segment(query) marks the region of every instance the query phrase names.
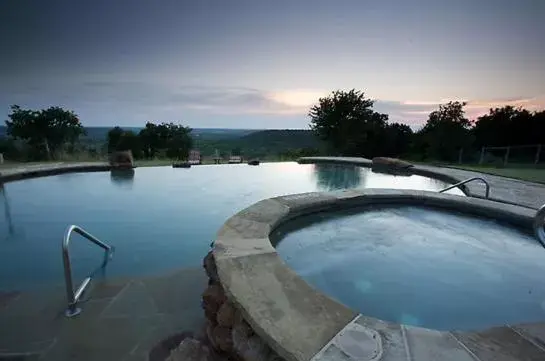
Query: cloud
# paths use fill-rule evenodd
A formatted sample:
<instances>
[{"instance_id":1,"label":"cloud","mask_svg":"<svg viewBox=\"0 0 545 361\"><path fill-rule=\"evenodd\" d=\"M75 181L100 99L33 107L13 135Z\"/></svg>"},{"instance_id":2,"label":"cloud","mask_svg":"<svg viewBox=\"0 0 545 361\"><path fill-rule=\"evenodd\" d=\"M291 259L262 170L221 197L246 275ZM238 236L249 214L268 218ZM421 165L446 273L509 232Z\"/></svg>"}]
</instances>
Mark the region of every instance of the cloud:
<instances>
[{"instance_id":1,"label":"cloud","mask_svg":"<svg viewBox=\"0 0 545 361\"><path fill-rule=\"evenodd\" d=\"M264 90L247 87L224 87L166 84L156 81L124 80L85 80L50 84L44 83L10 86L10 94L0 94L0 99L9 100L9 104L0 104L6 111L11 103L29 107L45 107L51 105L60 105L74 110L84 118L93 123L97 121L106 122L119 119L141 124L147 120L163 121L175 119L184 119L192 124L194 120L210 118L219 119L249 118L278 119L299 119L296 124L304 124L307 120L306 114L312 105L317 103L319 98L330 93L322 90L308 89ZM429 114L442 104L454 99L424 100L426 101L408 100L401 101L377 99L375 103L375 110L389 115L390 122L402 122L416 129L424 124ZM488 112L489 108L500 107L506 105L520 106L530 110L545 109L545 95L531 98L516 97L514 98L469 100L465 110L470 120Z\"/></svg>"},{"instance_id":2,"label":"cloud","mask_svg":"<svg viewBox=\"0 0 545 361\"><path fill-rule=\"evenodd\" d=\"M497 108L509 105L516 107L521 107L530 111L537 111L545 109L545 95L527 98L513 98L495 99L486 101L479 100L469 101L466 107L466 114L471 119L475 119L481 115L488 113L490 108Z\"/></svg>"},{"instance_id":3,"label":"cloud","mask_svg":"<svg viewBox=\"0 0 545 361\"><path fill-rule=\"evenodd\" d=\"M390 121L402 122L416 128L423 125L431 112L439 108L440 104L444 104L450 101L463 101L467 102L465 109L467 117L473 120L484 114L488 113L490 108L502 107L508 105L524 108L531 111L536 111L545 109L545 95L527 98L522 97L514 98L480 99L474 100L454 99L443 99L436 101L391 101L377 100L375 107L378 111L389 114Z\"/></svg>"}]
</instances>

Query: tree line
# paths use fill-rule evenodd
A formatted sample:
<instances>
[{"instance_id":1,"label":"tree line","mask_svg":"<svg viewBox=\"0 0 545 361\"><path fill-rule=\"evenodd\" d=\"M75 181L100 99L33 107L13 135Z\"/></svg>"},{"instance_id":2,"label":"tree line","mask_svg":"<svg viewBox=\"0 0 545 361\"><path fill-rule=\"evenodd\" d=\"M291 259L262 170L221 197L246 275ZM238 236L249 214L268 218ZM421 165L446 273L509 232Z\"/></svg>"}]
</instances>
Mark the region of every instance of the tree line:
<instances>
[{"instance_id":1,"label":"tree line","mask_svg":"<svg viewBox=\"0 0 545 361\"><path fill-rule=\"evenodd\" d=\"M545 111L532 112L525 109L508 106L493 109L471 122L465 114L466 103L455 101L443 104L429 114L423 127L415 131L405 124L388 122L389 116L373 110L374 101L366 97L364 92L353 89L348 91L337 90L322 98L309 110L310 128L317 138L315 143L307 130L265 131L253 133L238 139L206 141L191 138L191 128L173 123L158 123L148 122L143 129L137 131L115 127L109 130L105 144L85 144L85 131L78 116L72 111L57 107L38 110L26 109L13 105L6 121L7 137L0 137L0 153L4 153L6 159L31 160L58 159L60 154L84 152L98 154L109 153L119 150L131 150L135 159L167 158L176 159L186 159L193 145L210 155L217 149L223 154L241 154L245 156L274 157L287 160L309 155L337 155L370 157L379 156L390 156L420 160L456 161L462 148L466 158L476 158L482 146L496 146L545 144Z\"/></svg>"},{"instance_id":2,"label":"tree line","mask_svg":"<svg viewBox=\"0 0 545 361\"><path fill-rule=\"evenodd\" d=\"M78 116L72 111L57 107L52 107L41 110L24 109L16 105L13 105L6 121L7 138L0 140L0 153L6 154L6 159L29 160L47 160L58 159L61 154L73 154L82 150L83 146L79 140L86 132ZM155 124L148 121L143 129L136 133L131 130L125 130L117 126L113 128L108 132L105 146L108 153L121 150L131 150L136 159L146 159L158 157L167 157L173 159L186 159L193 144L190 134L192 129L184 126L172 123L165 123ZM95 144L85 150L93 153L100 153L100 149L96 149Z\"/></svg>"},{"instance_id":3,"label":"tree line","mask_svg":"<svg viewBox=\"0 0 545 361\"><path fill-rule=\"evenodd\" d=\"M455 101L443 104L429 114L424 126L415 132L405 124L395 123L388 123L388 115L379 113L373 110L374 101L366 97L364 92L353 89L349 91L334 91L328 96L319 99L318 104L312 106L308 114L311 119L310 128L329 145L328 153L338 155L371 157L378 156L389 156L404 157L421 160L440 160L449 162L456 161L461 148L468 154L474 154L483 146L497 146L545 144L545 111L533 112L520 108L516 108L508 105L500 108L490 109L488 114L482 115L472 122L466 117L464 108L468 103Z\"/></svg>"},{"instance_id":4,"label":"tree line","mask_svg":"<svg viewBox=\"0 0 545 361\"><path fill-rule=\"evenodd\" d=\"M117 126L111 129L107 135L107 149L109 154L115 151L131 150L134 158L139 159L168 158L182 160L187 160L188 156L193 144L193 140L190 134L193 129L172 123L165 123L155 124L148 121L144 128L137 133L130 130L125 130Z\"/></svg>"}]
</instances>

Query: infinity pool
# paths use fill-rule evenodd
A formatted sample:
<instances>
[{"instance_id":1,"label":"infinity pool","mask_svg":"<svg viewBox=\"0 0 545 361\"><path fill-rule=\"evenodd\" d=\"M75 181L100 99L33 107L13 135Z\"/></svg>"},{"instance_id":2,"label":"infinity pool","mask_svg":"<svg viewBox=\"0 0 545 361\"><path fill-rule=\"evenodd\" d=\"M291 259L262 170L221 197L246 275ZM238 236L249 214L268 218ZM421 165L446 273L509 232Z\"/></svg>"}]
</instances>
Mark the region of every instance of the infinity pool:
<instances>
[{"instance_id":1,"label":"infinity pool","mask_svg":"<svg viewBox=\"0 0 545 361\"><path fill-rule=\"evenodd\" d=\"M113 260L106 269L107 275L119 276L158 273L177 268L198 266L210 243L225 220L238 211L264 198L301 192L370 187L437 190L446 186L443 182L418 176L404 177L373 173L369 168L323 165L301 165L294 163L269 163L255 167L244 165L196 166L189 169L174 169L170 167L137 168L133 174L104 172L94 173L75 173L8 183L0 193L0 289L22 289L63 282L61 251L61 241L67 227L71 224L78 225L116 248ZM74 235L71 250L74 279L79 280L101 264L103 254L99 248Z\"/></svg>"},{"instance_id":2,"label":"infinity pool","mask_svg":"<svg viewBox=\"0 0 545 361\"><path fill-rule=\"evenodd\" d=\"M394 322L444 330L476 330L500 325L545 321L545 249L532 237L516 229L488 220L426 208L400 206L393 208L366 209L363 213L348 212L302 218L278 229L273 235L279 253L289 266L316 288L363 314Z\"/></svg>"}]
</instances>

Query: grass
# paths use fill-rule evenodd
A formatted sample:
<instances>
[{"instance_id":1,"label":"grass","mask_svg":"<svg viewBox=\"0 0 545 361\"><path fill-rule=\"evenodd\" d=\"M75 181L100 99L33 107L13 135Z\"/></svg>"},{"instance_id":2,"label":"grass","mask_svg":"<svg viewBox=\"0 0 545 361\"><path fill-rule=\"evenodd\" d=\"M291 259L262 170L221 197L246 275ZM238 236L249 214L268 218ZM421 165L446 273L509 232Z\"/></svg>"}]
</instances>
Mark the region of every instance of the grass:
<instances>
[{"instance_id":1,"label":"grass","mask_svg":"<svg viewBox=\"0 0 545 361\"><path fill-rule=\"evenodd\" d=\"M107 162L107 160L89 159L84 160L54 160L50 161L28 162L21 162L7 161L0 165L0 170L5 169L28 166L37 165L52 164L61 163L67 164L83 162L93 162L102 163ZM170 159L153 159L151 160L135 160L134 162L135 166L140 167L169 166L170 166L177 161ZM276 162L287 161L289 160L281 160L275 157L276 158L267 158L259 160L263 163ZM214 164L213 160L205 158L202 164ZM222 164L228 164L225 160ZM245 164L247 160L243 162Z\"/></svg>"},{"instance_id":2,"label":"grass","mask_svg":"<svg viewBox=\"0 0 545 361\"><path fill-rule=\"evenodd\" d=\"M454 167L478 172L523 180L533 182L545 184L545 168L538 168L518 167L514 164L512 167L504 168L500 168L488 166L468 165L455 165Z\"/></svg>"}]
</instances>

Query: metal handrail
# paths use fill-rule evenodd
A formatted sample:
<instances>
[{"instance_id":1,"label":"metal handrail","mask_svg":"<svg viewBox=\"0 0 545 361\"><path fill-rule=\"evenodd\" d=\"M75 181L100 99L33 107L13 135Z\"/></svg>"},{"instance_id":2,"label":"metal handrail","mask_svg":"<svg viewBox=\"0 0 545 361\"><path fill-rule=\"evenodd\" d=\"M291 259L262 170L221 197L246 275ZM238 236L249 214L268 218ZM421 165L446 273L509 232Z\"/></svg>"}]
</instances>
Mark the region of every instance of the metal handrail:
<instances>
[{"instance_id":1,"label":"metal handrail","mask_svg":"<svg viewBox=\"0 0 545 361\"><path fill-rule=\"evenodd\" d=\"M485 185L485 198L489 198L490 189L490 185L489 184L484 178L480 177L474 177L467 179L440 190L439 193L443 193L444 192L461 186L467 183L478 180L483 182Z\"/></svg>"},{"instance_id":2,"label":"metal handrail","mask_svg":"<svg viewBox=\"0 0 545 361\"><path fill-rule=\"evenodd\" d=\"M534 218L533 226L535 235L541 244L545 247L545 204L539 208Z\"/></svg>"},{"instance_id":3,"label":"metal handrail","mask_svg":"<svg viewBox=\"0 0 545 361\"><path fill-rule=\"evenodd\" d=\"M67 230L64 237L62 245L62 252L64 268L64 272L66 287L66 291L68 303L68 307L65 312L66 317L72 317L77 315L82 311L77 306L78 301L83 294L86 288L90 283L91 277L85 278L78 288L74 292L71 268L71 263L69 253L69 245L72 232L76 232L88 240L99 246L109 253L112 252L113 248L89 233L80 227L72 224Z\"/></svg>"}]
</instances>

